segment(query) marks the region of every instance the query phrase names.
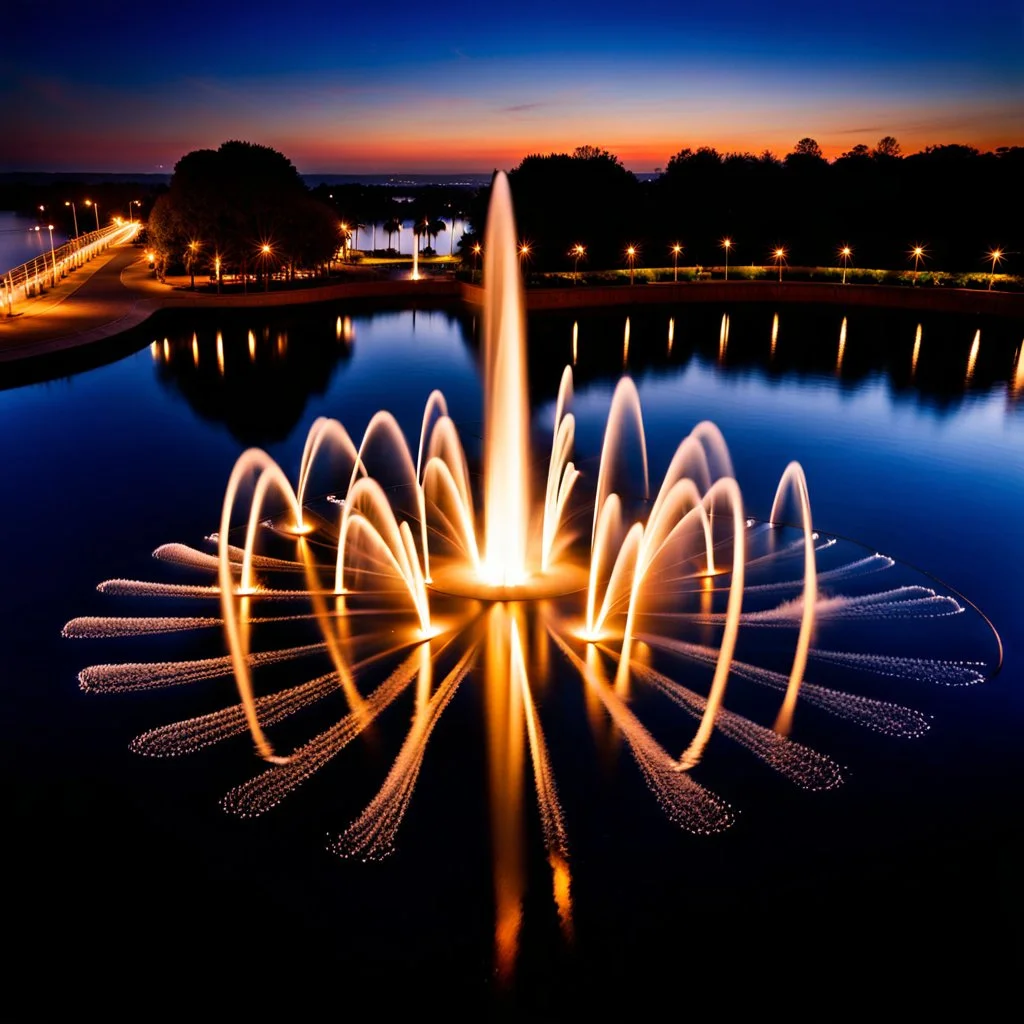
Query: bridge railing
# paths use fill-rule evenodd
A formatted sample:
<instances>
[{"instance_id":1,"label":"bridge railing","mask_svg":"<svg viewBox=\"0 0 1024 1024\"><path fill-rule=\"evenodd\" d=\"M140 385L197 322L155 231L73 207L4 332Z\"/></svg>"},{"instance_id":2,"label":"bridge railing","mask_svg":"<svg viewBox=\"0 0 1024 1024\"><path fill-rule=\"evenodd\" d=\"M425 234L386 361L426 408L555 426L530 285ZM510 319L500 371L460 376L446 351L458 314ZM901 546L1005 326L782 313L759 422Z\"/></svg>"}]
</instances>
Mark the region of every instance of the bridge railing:
<instances>
[{"instance_id":1,"label":"bridge railing","mask_svg":"<svg viewBox=\"0 0 1024 1024\"><path fill-rule=\"evenodd\" d=\"M0 306L8 316L13 315L16 305L41 294L48 288L56 287L59 281L112 245L122 244L134 238L140 227L138 220L89 232L40 254L31 260L7 271L0 278Z\"/></svg>"}]
</instances>

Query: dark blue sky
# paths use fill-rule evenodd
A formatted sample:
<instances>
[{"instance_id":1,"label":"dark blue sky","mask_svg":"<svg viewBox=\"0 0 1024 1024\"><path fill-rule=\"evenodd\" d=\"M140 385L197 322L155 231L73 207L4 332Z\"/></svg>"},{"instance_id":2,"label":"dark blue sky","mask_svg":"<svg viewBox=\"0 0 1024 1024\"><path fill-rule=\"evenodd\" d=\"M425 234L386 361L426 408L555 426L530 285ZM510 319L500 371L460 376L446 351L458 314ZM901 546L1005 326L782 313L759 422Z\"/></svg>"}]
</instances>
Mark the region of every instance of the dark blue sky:
<instances>
[{"instance_id":1,"label":"dark blue sky","mask_svg":"<svg viewBox=\"0 0 1024 1024\"><path fill-rule=\"evenodd\" d=\"M24 5L0 29L0 87L13 124L0 158L3 169L168 170L183 152L236 136L280 147L303 171L478 170L512 166L528 152L570 149L580 143L605 145L638 171L662 165L681 147L708 144L724 149L788 151L801 136L815 136L830 155L892 133L908 152L930 143L965 142L985 147L1024 141L1024 1L808 4L735 1L727 5L633 2L382 4L303 3L266 10L238 3L204 4L187 1L169 5L74 4Z\"/></svg>"}]
</instances>

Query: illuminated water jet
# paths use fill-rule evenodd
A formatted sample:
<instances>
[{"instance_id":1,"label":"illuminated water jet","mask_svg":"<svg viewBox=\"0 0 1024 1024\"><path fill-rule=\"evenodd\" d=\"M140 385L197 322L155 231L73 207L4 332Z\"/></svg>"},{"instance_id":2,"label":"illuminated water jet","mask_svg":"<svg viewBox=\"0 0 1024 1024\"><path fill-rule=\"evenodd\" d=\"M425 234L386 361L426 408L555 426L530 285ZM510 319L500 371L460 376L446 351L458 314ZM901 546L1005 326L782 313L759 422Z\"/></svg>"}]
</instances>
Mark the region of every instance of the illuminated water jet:
<instances>
[{"instance_id":1,"label":"illuminated water jet","mask_svg":"<svg viewBox=\"0 0 1024 1024\"><path fill-rule=\"evenodd\" d=\"M294 480L265 451L243 451L230 474L210 552L175 542L156 548L156 562L201 576L193 583L114 579L99 584L101 594L182 603L159 616L85 616L66 623L67 638L152 637L223 629L225 653L203 658L95 665L81 670L80 687L88 693L131 693L175 687L185 700L192 684L234 684L229 704L141 733L131 749L148 757L178 757L249 736L267 766L224 796L224 809L243 818L265 814L322 770L371 725L390 743L399 704L406 704L405 730L380 789L329 847L340 855L377 859L393 851L439 722L462 686L480 684L486 746L494 888L494 965L501 984L514 976L529 883L528 814L533 814L545 847L545 879L563 940L572 941L574 896L568 825L556 782L557 771L577 753L560 742L562 701L544 699L569 674L595 732L626 747L640 775L669 820L695 836L729 829L737 814L700 779L719 755L716 730L798 788L826 791L842 783L845 771L801 732L824 714L905 741L925 735L929 716L904 704L854 692L859 684L970 686L986 680L1002 663L999 636L965 599L886 556L814 530L808 481L797 462L784 466L766 522L748 514L725 439L713 422L701 420L678 445L651 501L651 472L639 389L627 376L614 387L596 466L575 456L574 371L565 366L557 390L546 467L532 472L524 307L509 184L501 173L494 180L486 240L483 348L484 414L482 465L471 464L443 392L432 390L423 408L416 453L391 412L375 412L358 443L340 422L321 416L310 427ZM681 721L675 757L645 724L644 689L666 705L656 733ZM336 715L297 739L293 730L316 713ZM746 704L745 688L771 703L764 720ZM337 317L336 339L352 341L352 321ZM730 323L724 314L717 357L726 359ZM225 343L216 334L217 369L225 373ZM623 332L623 364L629 362L630 318ZM836 367L841 372L846 336L844 318ZM976 334L967 368L972 375L981 336ZM573 322L572 363L578 358L579 325ZM1018 354L1013 394L1024 387ZM770 336L774 355L780 327L776 313ZM672 354L676 320L669 318L667 345ZM310 496L324 482L331 492L323 501Z\"/></svg>"}]
</instances>

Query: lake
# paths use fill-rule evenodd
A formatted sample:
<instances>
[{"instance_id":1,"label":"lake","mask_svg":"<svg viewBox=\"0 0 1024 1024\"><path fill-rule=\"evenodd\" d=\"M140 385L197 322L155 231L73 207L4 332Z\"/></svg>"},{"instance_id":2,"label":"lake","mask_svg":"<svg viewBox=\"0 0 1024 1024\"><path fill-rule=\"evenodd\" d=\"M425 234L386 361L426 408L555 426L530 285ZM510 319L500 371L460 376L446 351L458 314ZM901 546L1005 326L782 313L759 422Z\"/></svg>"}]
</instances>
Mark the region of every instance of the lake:
<instances>
[{"instance_id":1,"label":"lake","mask_svg":"<svg viewBox=\"0 0 1024 1024\"><path fill-rule=\"evenodd\" d=\"M6 211L0 211L0 275L50 250L50 237L47 224L54 223L53 244L57 248L69 239L70 225L64 226L65 211L70 222L70 211L61 210L51 222ZM82 231L90 230L87 225ZM41 225L40 231L34 229Z\"/></svg>"},{"instance_id":2,"label":"lake","mask_svg":"<svg viewBox=\"0 0 1024 1024\"><path fill-rule=\"evenodd\" d=\"M697 836L668 819L639 763L630 711L675 755L693 732L693 719L638 685L619 705L584 682L529 610L523 614L530 678L564 817L572 879L572 926L560 918L529 768L517 768L524 786L513 829L495 811L497 734L482 670L463 679L429 739L389 857L369 863L327 849L368 804L393 767L415 707L400 700L272 812L249 819L223 813L220 798L263 770L246 735L171 758L139 757L128 745L147 730L214 712L237 700L231 678L112 693L82 692L76 677L86 666L218 657L225 649L220 629L86 640L61 638L62 626L78 616L216 615L215 604L96 592L102 580L211 581L151 554L170 541L209 551L231 466L246 447L261 446L295 479L308 426L320 415L339 418L357 440L377 409L391 409L415 452L424 404L434 387L443 389L474 473L479 466L482 398L478 317L465 308L375 309L356 303L281 312L166 313L94 357L107 364L0 391L5 559L2 726L8 799L8 1004L31 1019L102 1005L112 1017L267 1010L301 1020L323 1010L441 1006L450 1014L571 1017L653 1013L657 999L731 1015L776 1007L798 1017L963 1010L989 1018L1014 994L1020 939L1024 575L1024 326L1020 322L865 310L679 307L530 317L531 426L537 474L543 474L561 369L575 361L576 460L591 488L613 389L625 371L641 396L652 482L659 482L679 441L701 420L714 420L727 440L748 516L765 521L785 465L798 459L806 474L823 572L888 555L894 586L928 589L965 610L952 618L845 619L820 631L862 646L982 665L983 683L818 664L814 681L913 711L927 725L910 740L799 705L792 738L831 757L845 784L819 792L793 785L717 735L693 775L729 805L732 828ZM286 750L345 713L338 696L275 733ZM724 704L771 726L770 704L735 681ZM316 641L307 623L274 622L259 650ZM769 633L740 624L740 654L779 660ZM664 637L706 643L711 619L672 620ZM708 672L691 662L672 678L706 694ZM274 685L291 686L315 674L283 664L272 668ZM321 469L314 508L331 518L329 471ZM989 618L1005 645L999 674L993 635L971 603ZM494 933L509 906L515 940ZM359 676L363 696L391 669ZM512 941L511 965L501 969L502 941ZM400 631L401 613L372 627Z\"/></svg>"}]
</instances>

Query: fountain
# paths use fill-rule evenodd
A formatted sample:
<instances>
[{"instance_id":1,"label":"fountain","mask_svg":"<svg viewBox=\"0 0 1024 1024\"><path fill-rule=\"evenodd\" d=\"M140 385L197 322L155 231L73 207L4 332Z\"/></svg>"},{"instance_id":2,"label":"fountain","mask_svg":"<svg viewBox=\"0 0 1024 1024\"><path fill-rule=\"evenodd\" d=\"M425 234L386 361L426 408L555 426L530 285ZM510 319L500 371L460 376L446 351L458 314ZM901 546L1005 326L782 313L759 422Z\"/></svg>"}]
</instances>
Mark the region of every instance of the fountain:
<instances>
[{"instance_id":1,"label":"fountain","mask_svg":"<svg viewBox=\"0 0 1024 1024\"><path fill-rule=\"evenodd\" d=\"M99 586L107 594L216 603L220 615L74 618L63 630L68 637L123 636L223 629L227 653L203 659L97 665L82 670L79 684L88 692L126 692L232 677L239 700L223 708L142 733L131 744L139 754L161 757L188 755L248 733L267 767L223 797L225 811L247 817L269 811L324 768L394 703L409 695L413 717L388 775L363 812L329 844L338 855L378 858L392 851L438 721L468 678L483 691L493 858L496 973L507 982L514 974L527 880L524 790L530 777L550 872L548 884L566 942L573 934L570 833L556 784L557 747L549 744L544 718L552 713L536 690L552 678L552 652L580 679L594 728L610 722L669 821L697 836L732 826L736 812L698 776L716 732L800 788L826 791L843 783L844 771L832 757L793 737L805 713L907 740L925 735L929 718L912 707L852 691L858 677L967 686L987 679L1002 663L998 635L967 600L886 556L814 529L808 480L797 462L785 467L766 520L748 515L724 438L712 422L701 422L680 442L653 497L639 391L627 376L615 388L595 474L574 464L573 371L566 366L558 387L545 480L533 480L524 315L510 187L502 173L495 177L486 237L484 332L484 430L480 487L441 391L429 395L415 455L391 413L374 414L358 444L337 420L318 418L309 431L295 484L265 452L253 448L241 454L227 484L214 554L178 543L157 548L156 558L211 576L202 584L111 580ZM697 721L691 738L674 753L652 734L634 697L643 689ZM272 737L278 724L340 693L348 710L311 738L280 752ZM299 673L302 661L316 658L326 670L270 692L253 681L271 665ZM276 629L316 625L319 640L267 648L253 644L254 636L274 624ZM343 466L334 495L311 499L311 482L327 451ZM232 539L235 510L245 486L254 480L240 543ZM753 713L767 695L774 709L768 722ZM275 495L285 511L267 520L264 506ZM721 325L719 358L725 357L730 321ZM732 681L746 689L732 708Z\"/></svg>"}]
</instances>

